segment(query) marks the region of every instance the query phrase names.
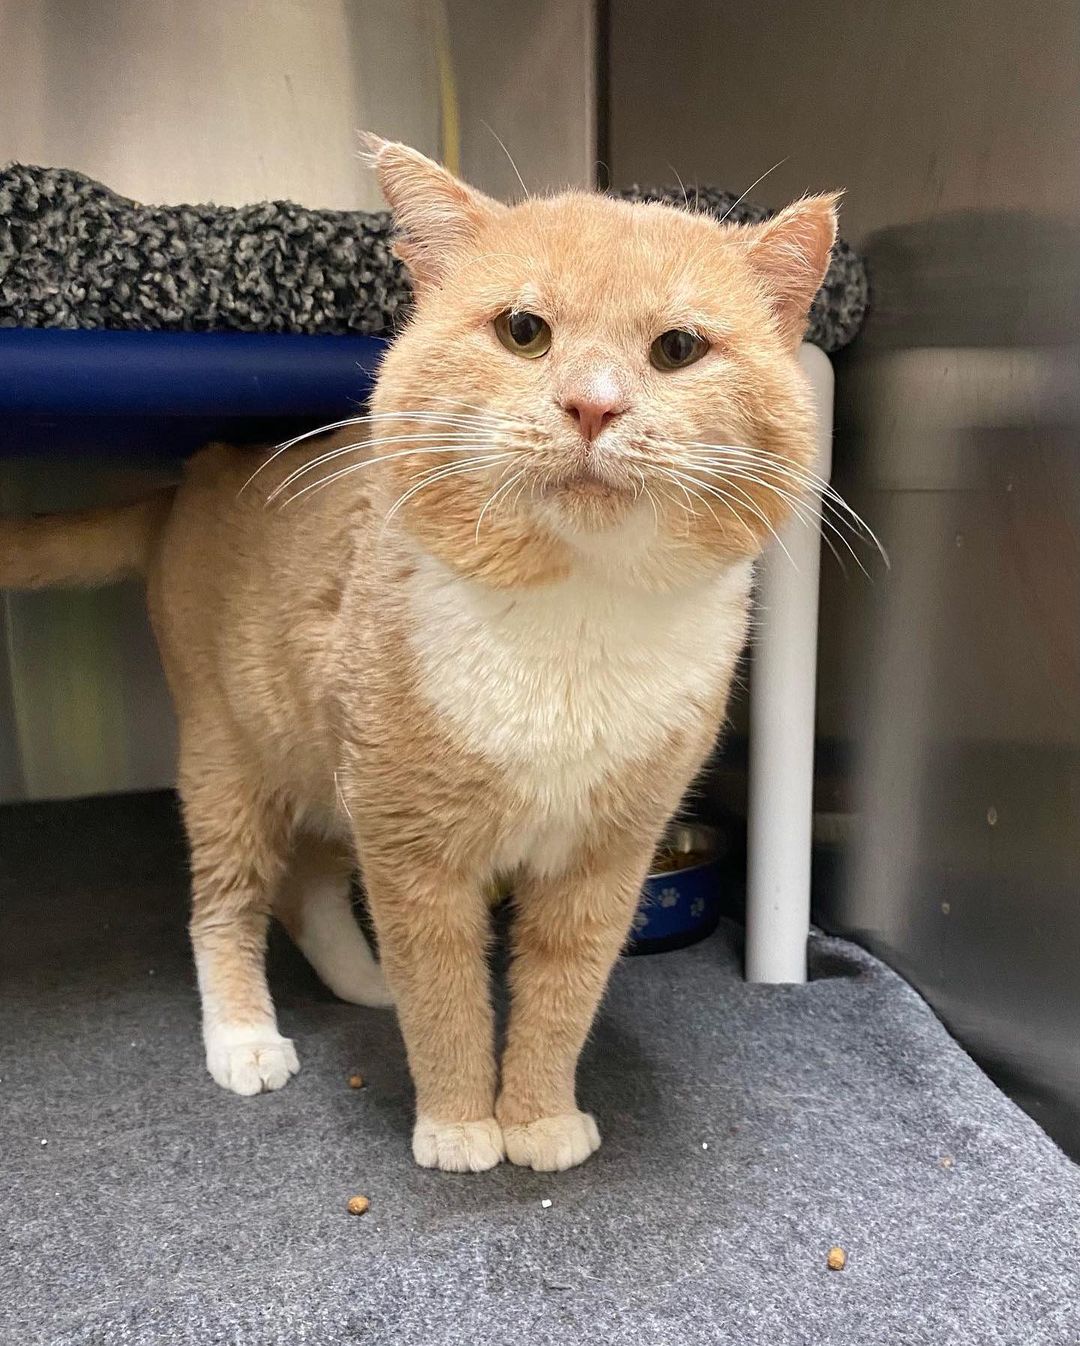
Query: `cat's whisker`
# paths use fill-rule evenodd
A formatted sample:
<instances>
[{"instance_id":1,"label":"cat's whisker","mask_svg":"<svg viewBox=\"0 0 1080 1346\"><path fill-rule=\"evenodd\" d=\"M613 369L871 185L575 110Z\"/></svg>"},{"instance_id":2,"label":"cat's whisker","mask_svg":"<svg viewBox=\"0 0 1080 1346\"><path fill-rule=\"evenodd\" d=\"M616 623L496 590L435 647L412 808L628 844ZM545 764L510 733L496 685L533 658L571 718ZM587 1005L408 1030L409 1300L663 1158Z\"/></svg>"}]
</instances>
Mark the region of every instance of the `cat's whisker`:
<instances>
[{"instance_id":1,"label":"cat's whisker","mask_svg":"<svg viewBox=\"0 0 1080 1346\"><path fill-rule=\"evenodd\" d=\"M518 489L512 497L508 494L503 495L498 505L492 512L492 518L497 513L499 508L513 510L517 502L528 485L529 481L526 471L522 469L513 476L507 486L507 492L515 481L521 481Z\"/></svg>"},{"instance_id":2,"label":"cat's whisker","mask_svg":"<svg viewBox=\"0 0 1080 1346\"><path fill-rule=\"evenodd\" d=\"M676 496L673 492L657 482L656 485L664 502L669 502L683 514L683 528L680 536L685 539L690 536L690 519L694 516L695 512ZM659 528L659 520L657 522Z\"/></svg>"},{"instance_id":3,"label":"cat's whisker","mask_svg":"<svg viewBox=\"0 0 1080 1346\"><path fill-rule=\"evenodd\" d=\"M522 496L527 489L531 491L531 482L527 476L523 476L522 482L514 496L511 505L512 510L516 508Z\"/></svg>"},{"instance_id":4,"label":"cat's whisker","mask_svg":"<svg viewBox=\"0 0 1080 1346\"><path fill-rule=\"evenodd\" d=\"M434 439L420 443L415 447L366 458L345 471L366 467L400 458L438 453L449 454L460 454L474 452L487 446L471 438L467 438L455 444L447 444L444 440ZM267 496L265 503L267 507L276 503L290 484L324 464L344 456L349 452L363 451L371 446L366 442L359 442L323 456L319 459L301 466Z\"/></svg>"},{"instance_id":5,"label":"cat's whisker","mask_svg":"<svg viewBox=\"0 0 1080 1346\"><path fill-rule=\"evenodd\" d=\"M691 495L703 504L719 528L720 526L720 521L707 498L703 495L692 485L685 485L681 480L679 483L683 490L688 492L688 498Z\"/></svg>"},{"instance_id":6,"label":"cat's whisker","mask_svg":"<svg viewBox=\"0 0 1080 1346\"><path fill-rule=\"evenodd\" d=\"M481 124L494 138L506 156L515 175L525 195L526 199L530 199L530 193L515 162L503 140L489 123L481 119Z\"/></svg>"},{"instance_id":7,"label":"cat's whisker","mask_svg":"<svg viewBox=\"0 0 1080 1346\"><path fill-rule=\"evenodd\" d=\"M486 418L460 413L444 413L425 408L420 408L413 410L400 410L389 412L365 413L322 425L294 436L277 445L272 453L268 455L242 485L237 493L237 499L266 468L285 452L306 440L348 427L368 425L384 422L417 422L438 428L456 430L472 430ZM489 423L491 429L501 428L493 418ZM529 428L523 421L520 427Z\"/></svg>"},{"instance_id":8,"label":"cat's whisker","mask_svg":"<svg viewBox=\"0 0 1080 1346\"><path fill-rule=\"evenodd\" d=\"M820 513L816 511L806 495L798 496L754 475L742 471L726 475L727 480L744 480L762 489L770 491L789 505L794 516L806 527L819 532L822 540L832 553L846 578L847 573L845 564L829 536L831 531L848 552L855 564L866 577L870 578L869 573L841 529L833 522L823 508Z\"/></svg>"},{"instance_id":9,"label":"cat's whisker","mask_svg":"<svg viewBox=\"0 0 1080 1346\"><path fill-rule=\"evenodd\" d=\"M827 530L834 532L863 574L869 576L847 539L825 514L816 512L805 496L799 497L757 477L743 472L718 474L731 485L738 481L744 481L773 493L788 505L794 518L806 528L819 533L822 541L836 560L843 574L847 576L846 567ZM710 469L697 469L705 471Z\"/></svg>"},{"instance_id":10,"label":"cat's whisker","mask_svg":"<svg viewBox=\"0 0 1080 1346\"><path fill-rule=\"evenodd\" d=\"M405 483L406 492L414 484L433 475L447 471L451 471L471 465L475 462L489 458L499 458L508 456L504 453L480 454L475 452L474 455L464 460L453 460L449 462L438 462L430 464L408 478Z\"/></svg>"},{"instance_id":11,"label":"cat's whisker","mask_svg":"<svg viewBox=\"0 0 1080 1346\"><path fill-rule=\"evenodd\" d=\"M793 494L749 472L741 470L720 472L713 468L699 467L697 471L703 471L718 476L740 494L745 494L736 483L744 481L770 492L787 505L795 518L805 527L816 531L834 557L843 575L847 577L847 568L828 533L833 532L860 570L869 580L870 574L844 535L823 509L818 514L808 499L814 494L812 489L800 495Z\"/></svg>"},{"instance_id":12,"label":"cat's whisker","mask_svg":"<svg viewBox=\"0 0 1080 1346\"><path fill-rule=\"evenodd\" d=\"M727 462L734 458L752 458L768 462L786 471L825 482L824 478L819 477L811 468L762 449L743 444L726 444L698 441L688 441L683 447L698 451L696 456L716 458Z\"/></svg>"},{"instance_id":13,"label":"cat's whisker","mask_svg":"<svg viewBox=\"0 0 1080 1346\"><path fill-rule=\"evenodd\" d=\"M684 208L689 211L689 203L687 191L684 183L677 169L673 164L669 163L667 167L674 173L683 196Z\"/></svg>"},{"instance_id":14,"label":"cat's whisker","mask_svg":"<svg viewBox=\"0 0 1080 1346\"><path fill-rule=\"evenodd\" d=\"M679 484L681 489L688 493L688 498L692 497L700 502L710 514L718 528L721 527L719 519L705 496L692 485L686 486L680 480ZM689 535L689 527L687 527L684 537ZM690 514L696 514L691 505Z\"/></svg>"},{"instance_id":15,"label":"cat's whisker","mask_svg":"<svg viewBox=\"0 0 1080 1346\"><path fill-rule=\"evenodd\" d=\"M660 532L660 524L659 513L655 498L643 474L643 492L651 507L654 518L654 531L658 536Z\"/></svg>"},{"instance_id":16,"label":"cat's whisker","mask_svg":"<svg viewBox=\"0 0 1080 1346\"><path fill-rule=\"evenodd\" d=\"M798 573L798 567L776 528L768 517L748 493L744 491L733 482L731 478L727 478L724 484L736 492L737 496L746 506L765 526L794 569ZM717 487L710 483L699 483L703 489L710 492L722 493L722 488Z\"/></svg>"},{"instance_id":17,"label":"cat's whisker","mask_svg":"<svg viewBox=\"0 0 1080 1346\"><path fill-rule=\"evenodd\" d=\"M414 477L410 478L405 490L401 492L388 509L383 517L380 532L380 538L390 523L412 498L419 494L427 487L455 475L464 475L472 471L477 471L488 464L470 461L469 462L430 468Z\"/></svg>"},{"instance_id":18,"label":"cat's whisker","mask_svg":"<svg viewBox=\"0 0 1080 1346\"><path fill-rule=\"evenodd\" d=\"M814 484L820 489L829 488L829 483L810 468L762 450L743 445L716 445L691 441L686 447L695 451L691 456L697 460L710 462L716 465L727 465L745 462L767 466L776 473L798 480L802 484Z\"/></svg>"},{"instance_id":19,"label":"cat's whisker","mask_svg":"<svg viewBox=\"0 0 1080 1346\"><path fill-rule=\"evenodd\" d=\"M337 421L323 424L293 436L276 446L278 452L286 450L301 442L342 428L386 421L406 421L419 420L443 425L465 420L472 424L477 418L471 415L437 412L427 407L383 412L368 412L344 418Z\"/></svg>"},{"instance_id":20,"label":"cat's whisker","mask_svg":"<svg viewBox=\"0 0 1080 1346\"><path fill-rule=\"evenodd\" d=\"M691 456L692 460L725 467L748 464L756 470L767 472L797 485L799 489L826 495L842 508L857 525L861 534L868 537L870 533L869 527L861 517L857 515L825 478L810 469L798 464L789 462L762 451L731 447L718 450L711 446L699 446L696 452Z\"/></svg>"},{"instance_id":21,"label":"cat's whisker","mask_svg":"<svg viewBox=\"0 0 1080 1346\"><path fill-rule=\"evenodd\" d=\"M683 494L683 500L662 487L659 482L653 481L665 501L669 501L684 514L691 517L697 513L689 499L689 494L683 482L679 482L679 473L674 468L642 455L629 455L654 472L658 472L669 483L673 482ZM660 515L656 505L656 499L649 488L647 479L641 468L634 468L645 484L645 494L653 510L653 518L658 533L660 529ZM689 537L688 525L681 536ZM708 507L708 503L702 499L702 503Z\"/></svg>"},{"instance_id":22,"label":"cat's whisker","mask_svg":"<svg viewBox=\"0 0 1080 1346\"><path fill-rule=\"evenodd\" d=\"M824 495L847 507L839 495L826 480L814 472L797 464L787 462L760 451L733 448L725 451L694 455L696 460L709 462L715 466L741 466L748 463L758 471L764 471L793 483L801 490ZM865 523L856 515L861 530L866 528Z\"/></svg>"},{"instance_id":23,"label":"cat's whisker","mask_svg":"<svg viewBox=\"0 0 1080 1346\"><path fill-rule=\"evenodd\" d=\"M685 493L688 489L684 482L689 483L694 496L703 504L719 527L720 521L705 496L696 488L704 485L683 474L677 469L664 469L666 474L676 479ZM718 491L713 494L725 504L729 511L751 539L756 540L752 531L730 499L725 499ZM692 514L697 512L691 507Z\"/></svg>"},{"instance_id":24,"label":"cat's whisker","mask_svg":"<svg viewBox=\"0 0 1080 1346\"><path fill-rule=\"evenodd\" d=\"M779 534L771 522L749 495L735 488L745 505L763 524L797 572L798 568ZM733 503L732 497L718 487L710 483L705 483L695 478L691 478L702 490L725 503L739 522L752 537L753 533L745 519ZM725 484L732 485L729 479Z\"/></svg>"},{"instance_id":25,"label":"cat's whisker","mask_svg":"<svg viewBox=\"0 0 1080 1346\"><path fill-rule=\"evenodd\" d=\"M400 495L384 516L382 527L383 531L400 509L412 498L423 490L441 480L490 467L508 455L484 455L468 460L463 463L453 463L430 469L426 473L420 474L421 479Z\"/></svg>"},{"instance_id":26,"label":"cat's whisker","mask_svg":"<svg viewBox=\"0 0 1080 1346\"><path fill-rule=\"evenodd\" d=\"M521 469L495 490L483 506L479 514L476 525L474 539L478 546L481 525L484 517L487 512L495 503L499 496L517 480L525 474L526 469Z\"/></svg>"},{"instance_id":27,"label":"cat's whisker","mask_svg":"<svg viewBox=\"0 0 1080 1346\"><path fill-rule=\"evenodd\" d=\"M397 499L384 516L383 527L390 521L407 502L422 490L438 481L455 476L495 467L514 455L503 454L480 454L460 462L437 465L427 469L411 479L412 484Z\"/></svg>"},{"instance_id":28,"label":"cat's whisker","mask_svg":"<svg viewBox=\"0 0 1080 1346\"><path fill-rule=\"evenodd\" d=\"M673 470L669 470L667 474L671 477L683 492L686 502L686 508L692 514L694 510L691 500L691 496L686 486L681 479L681 474Z\"/></svg>"},{"instance_id":29,"label":"cat's whisker","mask_svg":"<svg viewBox=\"0 0 1080 1346\"><path fill-rule=\"evenodd\" d=\"M769 491L787 504L795 518L805 527L821 530L822 539L846 576L846 568L826 530L831 530L839 539L863 574L870 578L868 573L847 539L836 525L824 512L820 514L814 509L811 498L815 493L812 489L800 494L796 494L741 468L726 471L695 464L693 470L706 473L733 486L739 481L745 481L762 489Z\"/></svg>"},{"instance_id":30,"label":"cat's whisker","mask_svg":"<svg viewBox=\"0 0 1080 1346\"><path fill-rule=\"evenodd\" d=\"M462 431L441 435L433 431L421 434L408 434L361 440L345 446L339 446L303 463L286 476L267 497L267 504L271 503L296 480L325 464L348 454L400 443L416 443L422 447L412 451L416 453L437 451L460 452L464 448L474 447L478 442L476 434ZM368 461L382 461L397 455L385 455Z\"/></svg>"},{"instance_id":31,"label":"cat's whisker","mask_svg":"<svg viewBox=\"0 0 1080 1346\"><path fill-rule=\"evenodd\" d=\"M409 501L428 487L451 477L482 471L492 465L485 462L470 462L462 464L454 464L429 470L421 475L420 480L413 479L414 483L394 501L382 520L379 531L380 541L395 516Z\"/></svg>"},{"instance_id":32,"label":"cat's whisker","mask_svg":"<svg viewBox=\"0 0 1080 1346\"><path fill-rule=\"evenodd\" d=\"M757 470L767 469L769 473L781 476L821 493L823 500L827 500L837 515L844 515L851 531L873 545L887 568L890 564L887 552L880 540L865 519L859 515L829 481L812 469L791 463L747 446L733 445L717 445L700 442L690 442L689 448L708 451L718 467L731 463L732 459L744 458L753 461Z\"/></svg>"},{"instance_id":33,"label":"cat's whisker","mask_svg":"<svg viewBox=\"0 0 1080 1346\"><path fill-rule=\"evenodd\" d=\"M438 452L438 448L406 450L348 465L304 486L287 497L279 508L284 508L306 495L380 462L421 453ZM506 458L513 457L513 453L505 452L490 457ZM461 462L452 464L441 464L437 466L462 466ZM457 450L447 450L451 452L468 452L464 447ZM486 446L473 445L473 452Z\"/></svg>"},{"instance_id":34,"label":"cat's whisker","mask_svg":"<svg viewBox=\"0 0 1080 1346\"><path fill-rule=\"evenodd\" d=\"M785 156L757 178L728 209L718 222L723 224L728 218L755 188L778 168L787 162L789 156Z\"/></svg>"},{"instance_id":35,"label":"cat's whisker","mask_svg":"<svg viewBox=\"0 0 1080 1346\"><path fill-rule=\"evenodd\" d=\"M709 472L729 480L735 477L740 477L773 492L793 505L796 496L757 474L767 472L790 484L803 508L810 510L813 522L821 525L823 539L840 561L839 557L832 546L825 530L830 531L838 538L863 574L870 578L869 573L849 541L844 530L860 541L868 540L867 533L856 527L846 513L839 508L837 502L825 495L818 481L802 479L794 473L773 470L768 463L754 463L755 472L749 473L742 462L722 468L708 468L698 463L697 470ZM879 542L871 534L871 539L888 567L888 559ZM810 504L811 499L818 499L821 507L820 517Z\"/></svg>"}]
</instances>

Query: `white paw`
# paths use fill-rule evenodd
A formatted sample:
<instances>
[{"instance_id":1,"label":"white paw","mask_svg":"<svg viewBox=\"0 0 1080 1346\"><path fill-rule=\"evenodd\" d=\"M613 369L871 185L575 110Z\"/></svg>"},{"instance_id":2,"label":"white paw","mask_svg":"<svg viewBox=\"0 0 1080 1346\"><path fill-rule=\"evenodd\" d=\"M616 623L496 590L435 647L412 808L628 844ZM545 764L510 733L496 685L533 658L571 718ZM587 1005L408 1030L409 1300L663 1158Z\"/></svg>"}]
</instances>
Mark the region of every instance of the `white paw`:
<instances>
[{"instance_id":1,"label":"white paw","mask_svg":"<svg viewBox=\"0 0 1080 1346\"><path fill-rule=\"evenodd\" d=\"M504 1127L504 1136L507 1158L513 1163L540 1171L562 1171L582 1163L599 1147L601 1140L596 1123L591 1115L579 1111L572 1113L540 1118L530 1123Z\"/></svg>"},{"instance_id":2,"label":"white paw","mask_svg":"<svg viewBox=\"0 0 1080 1346\"><path fill-rule=\"evenodd\" d=\"M442 1122L420 1116L417 1121L413 1135L413 1152L416 1163L425 1168L435 1168L451 1172L483 1172L500 1163L505 1154L501 1129L495 1118L464 1122Z\"/></svg>"},{"instance_id":3,"label":"white paw","mask_svg":"<svg viewBox=\"0 0 1080 1346\"><path fill-rule=\"evenodd\" d=\"M219 1085L241 1095L247 1096L282 1088L299 1069L299 1061L292 1042L268 1027L233 1027L222 1025L206 1031L206 1061L208 1071Z\"/></svg>"}]
</instances>

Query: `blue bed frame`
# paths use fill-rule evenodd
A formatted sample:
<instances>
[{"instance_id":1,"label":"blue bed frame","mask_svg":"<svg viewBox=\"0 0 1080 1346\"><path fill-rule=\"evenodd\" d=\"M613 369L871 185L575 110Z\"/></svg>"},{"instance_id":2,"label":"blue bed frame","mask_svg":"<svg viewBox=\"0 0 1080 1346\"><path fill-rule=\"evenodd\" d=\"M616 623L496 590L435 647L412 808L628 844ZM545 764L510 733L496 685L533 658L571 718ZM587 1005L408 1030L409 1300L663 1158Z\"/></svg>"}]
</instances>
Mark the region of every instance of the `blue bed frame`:
<instances>
[{"instance_id":1,"label":"blue bed frame","mask_svg":"<svg viewBox=\"0 0 1080 1346\"><path fill-rule=\"evenodd\" d=\"M246 443L278 438L359 412L365 402L386 343L372 337L281 334L192 333L0 328L0 457L87 457L179 459L213 438Z\"/></svg>"}]
</instances>

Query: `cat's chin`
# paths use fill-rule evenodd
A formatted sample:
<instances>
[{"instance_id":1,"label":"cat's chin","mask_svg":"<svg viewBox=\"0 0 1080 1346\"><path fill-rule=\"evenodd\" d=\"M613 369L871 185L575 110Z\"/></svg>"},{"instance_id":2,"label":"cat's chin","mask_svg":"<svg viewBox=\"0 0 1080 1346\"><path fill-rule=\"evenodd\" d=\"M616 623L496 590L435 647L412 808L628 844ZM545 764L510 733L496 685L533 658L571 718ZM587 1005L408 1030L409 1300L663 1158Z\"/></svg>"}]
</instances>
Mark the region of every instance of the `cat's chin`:
<instances>
[{"instance_id":1,"label":"cat's chin","mask_svg":"<svg viewBox=\"0 0 1080 1346\"><path fill-rule=\"evenodd\" d=\"M573 531L594 532L606 530L618 525L632 512L637 502L632 488L614 483L590 471L583 471L546 484L539 495L545 510L554 516L561 528Z\"/></svg>"},{"instance_id":2,"label":"cat's chin","mask_svg":"<svg viewBox=\"0 0 1080 1346\"><path fill-rule=\"evenodd\" d=\"M616 496L631 496L632 492L593 471L583 470L564 477L545 486L543 492L546 497L561 497L608 498Z\"/></svg>"}]
</instances>

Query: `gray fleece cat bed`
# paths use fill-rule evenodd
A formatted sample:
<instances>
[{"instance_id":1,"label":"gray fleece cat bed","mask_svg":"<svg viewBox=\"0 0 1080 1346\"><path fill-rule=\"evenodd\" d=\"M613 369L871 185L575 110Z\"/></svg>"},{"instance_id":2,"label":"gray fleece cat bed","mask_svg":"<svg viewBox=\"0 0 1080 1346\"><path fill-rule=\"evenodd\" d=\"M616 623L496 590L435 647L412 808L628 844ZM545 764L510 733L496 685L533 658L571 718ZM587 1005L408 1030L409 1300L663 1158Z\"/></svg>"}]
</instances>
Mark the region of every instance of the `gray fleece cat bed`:
<instances>
[{"instance_id":1,"label":"gray fleece cat bed","mask_svg":"<svg viewBox=\"0 0 1080 1346\"><path fill-rule=\"evenodd\" d=\"M393 228L390 214L310 210L285 201L240 207L140 205L73 170L11 165L0 171L0 327L266 332L391 336L411 300L406 274L390 250ZM867 310L867 277L862 259L841 240L812 310L807 339L830 353L851 342ZM621 194L631 200L660 200L738 222L759 222L769 213L724 191L704 187L685 197L682 190L633 188Z\"/></svg>"},{"instance_id":2,"label":"gray fleece cat bed","mask_svg":"<svg viewBox=\"0 0 1080 1346\"><path fill-rule=\"evenodd\" d=\"M205 1075L188 939L185 852L172 797L132 797L0 809L0 1155L0 1341L24 1346L577 1346L1078 1346L1080 1328L1080 1170L978 1070L913 990L853 944L815 936L807 986L750 985L742 981L735 925L687 951L622 961L582 1062L581 1099L598 1114L606 1143L585 1166L557 1176L508 1167L461 1177L415 1168L408 1151L412 1093L401 1039L391 1016L333 1001L290 945L275 947L269 970L284 1030L297 1036L304 1068L282 1092L245 1100L220 1089ZM369 1213L351 1217L345 1203L354 1192L369 1196ZM846 1270L827 1269L832 1244L847 1250ZM345 1085L354 1068L369 1081L359 1092Z\"/></svg>"}]
</instances>

